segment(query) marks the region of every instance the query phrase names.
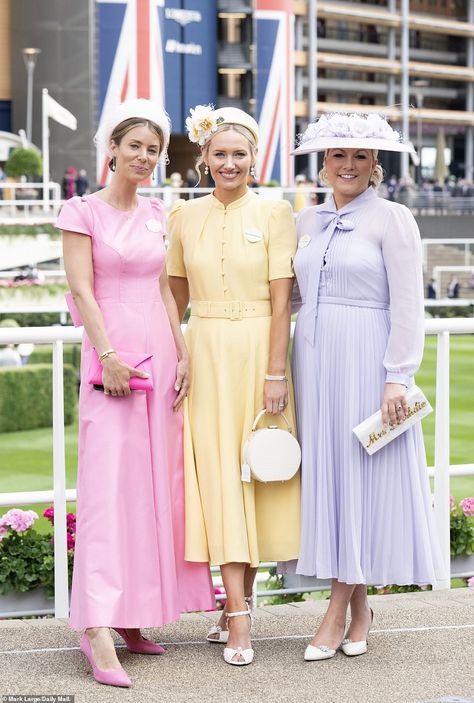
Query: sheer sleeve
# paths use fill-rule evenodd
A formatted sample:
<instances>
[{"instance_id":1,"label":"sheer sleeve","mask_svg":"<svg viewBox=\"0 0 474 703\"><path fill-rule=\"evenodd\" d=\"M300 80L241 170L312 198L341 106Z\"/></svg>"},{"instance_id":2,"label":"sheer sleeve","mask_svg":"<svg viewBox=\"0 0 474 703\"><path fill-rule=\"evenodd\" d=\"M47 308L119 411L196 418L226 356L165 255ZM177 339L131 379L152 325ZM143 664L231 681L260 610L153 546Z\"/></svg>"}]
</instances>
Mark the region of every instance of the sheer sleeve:
<instances>
[{"instance_id":1,"label":"sheer sleeve","mask_svg":"<svg viewBox=\"0 0 474 703\"><path fill-rule=\"evenodd\" d=\"M182 242L181 238L182 222L182 207L185 201L179 199L173 207L168 218L169 244L167 252L167 272L169 276L174 276L186 278L187 274L184 262Z\"/></svg>"},{"instance_id":2,"label":"sheer sleeve","mask_svg":"<svg viewBox=\"0 0 474 703\"><path fill-rule=\"evenodd\" d=\"M391 327L384 359L384 366L386 370L386 383L400 383L408 386L411 378L417 371L422 359L424 343L424 310L422 256L420 234L414 217L405 206L395 205L388 218L382 243L382 249L389 287Z\"/></svg>"},{"instance_id":3,"label":"sheer sleeve","mask_svg":"<svg viewBox=\"0 0 474 703\"><path fill-rule=\"evenodd\" d=\"M269 237L268 246L269 268L269 280L284 278L293 278L293 262L296 246L296 232L293 214L290 203L284 200L273 203L269 223Z\"/></svg>"},{"instance_id":4,"label":"sheer sleeve","mask_svg":"<svg viewBox=\"0 0 474 703\"><path fill-rule=\"evenodd\" d=\"M78 196L76 196L65 202L55 223L55 227L62 230L74 232L87 235L93 237L93 222L91 210L85 199Z\"/></svg>"}]
</instances>

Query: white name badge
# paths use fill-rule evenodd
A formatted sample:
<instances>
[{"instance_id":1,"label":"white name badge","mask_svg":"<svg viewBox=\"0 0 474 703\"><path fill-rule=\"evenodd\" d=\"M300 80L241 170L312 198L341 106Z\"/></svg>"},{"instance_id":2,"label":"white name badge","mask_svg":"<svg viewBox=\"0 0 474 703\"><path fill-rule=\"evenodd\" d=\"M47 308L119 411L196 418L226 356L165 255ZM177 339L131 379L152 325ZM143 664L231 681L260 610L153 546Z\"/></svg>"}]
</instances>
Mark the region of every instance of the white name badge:
<instances>
[{"instance_id":1,"label":"white name badge","mask_svg":"<svg viewBox=\"0 0 474 703\"><path fill-rule=\"evenodd\" d=\"M311 240L311 236L309 235L304 235L299 239L298 246L300 248L305 248L309 244Z\"/></svg>"},{"instance_id":2,"label":"white name badge","mask_svg":"<svg viewBox=\"0 0 474 703\"><path fill-rule=\"evenodd\" d=\"M245 237L249 242L254 243L261 241L263 239L263 235L262 234L259 230L252 228L253 229L249 229L245 230Z\"/></svg>"},{"instance_id":3,"label":"white name badge","mask_svg":"<svg viewBox=\"0 0 474 703\"><path fill-rule=\"evenodd\" d=\"M160 232L162 229L162 225L158 220L154 219L150 219L145 223L148 230L154 232Z\"/></svg>"}]
</instances>

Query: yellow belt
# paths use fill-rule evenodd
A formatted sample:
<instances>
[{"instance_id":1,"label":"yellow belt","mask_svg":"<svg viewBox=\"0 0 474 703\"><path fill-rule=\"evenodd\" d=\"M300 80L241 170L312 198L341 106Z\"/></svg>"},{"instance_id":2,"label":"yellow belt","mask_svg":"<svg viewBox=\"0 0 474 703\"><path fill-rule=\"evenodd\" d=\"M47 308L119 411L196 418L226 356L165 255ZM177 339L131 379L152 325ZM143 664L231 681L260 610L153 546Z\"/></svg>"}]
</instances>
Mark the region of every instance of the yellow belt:
<instances>
[{"instance_id":1,"label":"yellow belt","mask_svg":"<svg viewBox=\"0 0 474 703\"><path fill-rule=\"evenodd\" d=\"M237 301L192 301L191 308L191 315L206 318L226 318L232 320L239 320L250 317L264 317L272 315L271 301Z\"/></svg>"}]
</instances>

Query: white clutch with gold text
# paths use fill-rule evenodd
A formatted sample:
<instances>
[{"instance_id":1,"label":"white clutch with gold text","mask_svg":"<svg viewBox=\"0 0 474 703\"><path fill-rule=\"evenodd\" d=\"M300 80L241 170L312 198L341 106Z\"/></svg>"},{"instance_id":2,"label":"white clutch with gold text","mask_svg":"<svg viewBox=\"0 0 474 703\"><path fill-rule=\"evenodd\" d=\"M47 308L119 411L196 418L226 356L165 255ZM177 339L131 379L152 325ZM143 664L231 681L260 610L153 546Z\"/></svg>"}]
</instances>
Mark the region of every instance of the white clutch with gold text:
<instances>
[{"instance_id":1,"label":"white clutch with gold text","mask_svg":"<svg viewBox=\"0 0 474 703\"><path fill-rule=\"evenodd\" d=\"M406 400L408 407L407 417L400 424L383 427L381 416L381 411L378 410L355 427L354 426L353 431L369 455L373 454L411 427L434 410L420 388L416 386L413 386L406 391Z\"/></svg>"}]
</instances>

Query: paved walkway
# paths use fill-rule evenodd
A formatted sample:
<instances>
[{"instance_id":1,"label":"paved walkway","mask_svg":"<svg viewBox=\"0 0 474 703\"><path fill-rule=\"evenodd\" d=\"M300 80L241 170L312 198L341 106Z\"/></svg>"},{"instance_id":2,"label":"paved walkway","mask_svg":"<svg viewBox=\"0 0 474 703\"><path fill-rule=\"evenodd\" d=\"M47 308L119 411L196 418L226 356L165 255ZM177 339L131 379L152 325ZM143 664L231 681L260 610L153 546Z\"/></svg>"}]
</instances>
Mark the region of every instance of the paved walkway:
<instances>
[{"instance_id":1,"label":"paved walkway","mask_svg":"<svg viewBox=\"0 0 474 703\"><path fill-rule=\"evenodd\" d=\"M375 616L367 655L350 660L340 652L330 661L307 663L303 661L303 651L327 604L319 601L258 608L254 632L255 660L251 666L239 668L226 665L221 656L222 646L204 643L204 635L217 613L184 615L180 623L149 633L167 646L167 654L157 657L132 655L121 647L118 654L134 683L133 689L115 689L95 684L78 645L78 639L63 620L0 620L0 695L20 694L24 696L75 695L75 703L115 702L206 703L423 703L435 701L474 701L474 589L370 597Z\"/></svg>"}]
</instances>

